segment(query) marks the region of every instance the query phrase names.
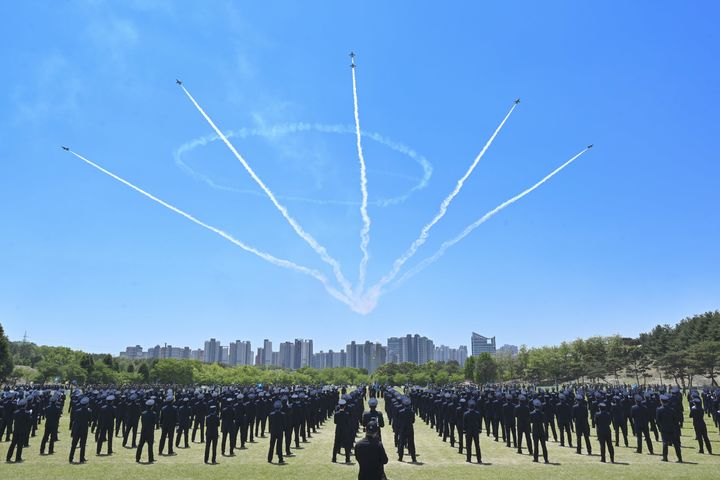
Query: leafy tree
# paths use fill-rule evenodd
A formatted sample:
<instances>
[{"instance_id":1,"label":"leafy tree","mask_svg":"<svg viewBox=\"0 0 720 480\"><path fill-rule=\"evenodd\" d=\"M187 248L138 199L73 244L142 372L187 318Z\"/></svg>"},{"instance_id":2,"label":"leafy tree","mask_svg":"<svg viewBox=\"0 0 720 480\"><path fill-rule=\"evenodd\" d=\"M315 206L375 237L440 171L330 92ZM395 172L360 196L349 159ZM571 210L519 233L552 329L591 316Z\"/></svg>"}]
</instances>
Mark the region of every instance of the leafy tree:
<instances>
[{"instance_id":1,"label":"leafy tree","mask_svg":"<svg viewBox=\"0 0 720 480\"><path fill-rule=\"evenodd\" d=\"M5 336L2 324L0 324L0 381L4 380L14 371L14 363L11 355L10 344L7 337Z\"/></svg>"},{"instance_id":2,"label":"leafy tree","mask_svg":"<svg viewBox=\"0 0 720 480\"><path fill-rule=\"evenodd\" d=\"M147 363L142 363L138 369L138 373L143 382L148 382L148 381L150 377L150 372Z\"/></svg>"},{"instance_id":3,"label":"leafy tree","mask_svg":"<svg viewBox=\"0 0 720 480\"><path fill-rule=\"evenodd\" d=\"M720 367L720 341L714 341L710 340L697 343L689 349L690 360L693 370L699 374L703 375L710 379L713 386L717 385L715 378L718 373L717 371Z\"/></svg>"},{"instance_id":4,"label":"leafy tree","mask_svg":"<svg viewBox=\"0 0 720 480\"><path fill-rule=\"evenodd\" d=\"M131 363L129 364L128 365L126 371L129 373L134 373L135 369L134 365Z\"/></svg>"},{"instance_id":5,"label":"leafy tree","mask_svg":"<svg viewBox=\"0 0 720 480\"><path fill-rule=\"evenodd\" d=\"M638 345L639 346L630 347L627 353L627 364L625 367L625 372L629 375L634 376L636 380L636 384L640 385L640 377L645 378L652 364L652 361L643 347Z\"/></svg>"},{"instance_id":6,"label":"leafy tree","mask_svg":"<svg viewBox=\"0 0 720 480\"><path fill-rule=\"evenodd\" d=\"M484 384L494 382L497 378L497 365L492 357L489 353L485 352L477 356L475 363L475 381L479 384Z\"/></svg>"},{"instance_id":7,"label":"leafy tree","mask_svg":"<svg viewBox=\"0 0 720 480\"><path fill-rule=\"evenodd\" d=\"M475 372L475 356L471 356L467 358L464 368L464 375L465 379L470 380L474 380Z\"/></svg>"}]
</instances>

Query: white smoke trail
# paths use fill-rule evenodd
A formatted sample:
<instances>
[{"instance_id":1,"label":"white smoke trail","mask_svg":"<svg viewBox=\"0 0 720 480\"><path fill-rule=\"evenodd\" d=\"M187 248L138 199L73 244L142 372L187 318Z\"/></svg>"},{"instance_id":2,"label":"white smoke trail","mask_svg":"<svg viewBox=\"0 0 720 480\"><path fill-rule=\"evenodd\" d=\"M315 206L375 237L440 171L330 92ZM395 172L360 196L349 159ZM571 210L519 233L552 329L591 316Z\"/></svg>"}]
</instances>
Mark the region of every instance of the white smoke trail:
<instances>
[{"instance_id":1,"label":"white smoke trail","mask_svg":"<svg viewBox=\"0 0 720 480\"><path fill-rule=\"evenodd\" d=\"M277 266L283 267L309 275L321 282L328 293L338 300L346 304L352 308L353 304L346 296L331 286L325 276L316 270L311 269L297 264L293 262L275 257L248 245L219 229L203 222L191 215L168 203L160 199L120 177L73 151L69 151L75 156L89 165L116 180L122 183L141 194L198 225L224 238L242 249L255 255Z\"/></svg>"},{"instance_id":2,"label":"white smoke trail","mask_svg":"<svg viewBox=\"0 0 720 480\"><path fill-rule=\"evenodd\" d=\"M403 194L392 198L381 198L367 203L380 207L386 207L399 204L406 200L415 192L423 189L427 186L432 175L433 169L431 164L425 157L406 145L395 141L375 132L361 132L361 135L409 157L421 166L423 173L418 183ZM301 122L289 124L280 124L265 128L242 128L237 130L225 132L227 139L236 137L243 139L253 136L268 138L309 131L328 133L344 134L355 133L355 128L348 125L333 125L314 123ZM174 157L176 165L187 174L205 183L212 188L220 190L229 191L250 195L263 196L262 192L254 190L242 189L216 182L211 178L196 171L187 163L182 158L186 153L220 139L219 135L213 134L192 140L182 145L175 150ZM359 202L351 201L324 199L318 199L296 196L285 196L277 195L278 200L297 201L322 205L359 205Z\"/></svg>"},{"instance_id":3,"label":"white smoke trail","mask_svg":"<svg viewBox=\"0 0 720 480\"><path fill-rule=\"evenodd\" d=\"M357 288L357 295L362 295L365 283L367 266L369 259L369 254L368 247L370 239L370 229L371 221L367 212L368 196L366 169L366 165L362 149L358 102L357 87L355 68L354 63L351 69L352 73L353 91L354 113L357 142L357 148L360 165L360 184L362 197L360 209L363 225L360 233L361 239L360 248L363 255L359 267L359 276Z\"/></svg>"},{"instance_id":4,"label":"white smoke trail","mask_svg":"<svg viewBox=\"0 0 720 480\"><path fill-rule=\"evenodd\" d=\"M443 218L447 211L449 206L453 200L459 193L468 177L470 176L514 110L517 105L514 103L504 118L461 179L459 179L454 189L443 201L438 212L432 220L423 227L418 238L414 240L410 247L394 263L392 269L370 290L379 290L395 278L404 264L415 255L419 247L425 243L429 235L430 230Z\"/></svg>"},{"instance_id":5,"label":"white smoke trail","mask_svg":"<svg viewBox=\"0 0 720 480\"><path fill-rule=\"evenodd\" d=\"M569 165L589 150L585 148L531 187L525 190L519 194L502 203L482 216L476 221L464 229L463 232L452 239L443 243L436 253L425 259L402 276L396 283L397 287L431 264L435 262L450 248L462 240L477 228L502 210L530 193L539 187Z\"/></svg>"},{"instance_id":6,"label":"white smoke trail","mask_svg":"<svg viewBox=\"0 0 720 480\"><path fill-rule=\"evenodd\" d=\"M194 105L250 175L261 188L297 234L303 239L318 253L322 260L331 266L336 278L347 297L352 297L353 294L351 286L342 273L339 263L327 253L326 248L318 243L313 237L302 228L294 218L290 216L287 210L277 199L273 193L256 174L243 157L237 151L227 138L214 123L184 86L179 85Z\"/></svg>"}]
</instances>

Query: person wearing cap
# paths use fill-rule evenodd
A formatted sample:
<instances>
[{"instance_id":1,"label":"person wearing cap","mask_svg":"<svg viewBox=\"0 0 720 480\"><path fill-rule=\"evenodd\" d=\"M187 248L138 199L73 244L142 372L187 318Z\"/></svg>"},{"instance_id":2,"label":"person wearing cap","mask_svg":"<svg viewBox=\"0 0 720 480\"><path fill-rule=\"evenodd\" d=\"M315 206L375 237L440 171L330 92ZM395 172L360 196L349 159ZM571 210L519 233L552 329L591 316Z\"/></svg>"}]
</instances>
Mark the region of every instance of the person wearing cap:
<instances>
[{"instance_id":1,"label":"person wearing cap","mask_svg":"<svg viewBox=\"0 0 720 480\"><path fill-rule=\"evenodd\" d=\"M78 445L80 446L80 463L86 463L85 453L89 427L92 418L92 414L89 408L89 397L82 397L79 401L77 407L73 410L72 419L73 417L71 434L72 438L71 447L69 457L69 462L73 464L75 450Z\"/></svg>"},{"instance_id":2,"label":"person wearing cap","mask_svg":"<svg viewBox=\"0 0 720 480\"><path fill-rule=\"evenodd\" d=\"M6 457L6 462L10 463L15 452L15 462L19 463L23 461L22 456L22 452L31 430L32 418L26 409L27 400L22 399L17 402L17 408L13 414L13 426L12 439Z\"/></svg>"},{"instance_id":3,"label":"person wearing cap","mask_svg":"<svg viewBox=\"0 0 720 480\"><path fill-rule=\"evenodd\" d=\"M267 458L268 463L272 463L274 451L277 455L279 464L284 464L283 453L283 433L285 429L285 415L282 409L282 403L280 400L276 400L273 405L273 409L267 416L269 423L268 427L270 436L269 448Z\"/></svg>"},{"instance_id":4,"label":"person wearing cap","mask_svg":"<svg viewBox=\"0 0 720 480\"><path fill-rule=\"evenodd\" d=\"M385 426L384 418L382 413L377 411L378 401L376 397L371 397L368 401L368 405L370 410L363 413L362 418L362 424L364 428L367 428L367 424L371 421L375 421L380 429L378 433L378 438L382 441L381 429Z\"/></svg>"},{"instance_id":5,"label":"person wearing cap","mask_svg":"<svg viewBox=\"0 0 720 480\"><path fill-rule=\"evenodd\" d=\"M518 396L519 404L514 407L514 415L516 420L517 430L517 453L522 455L523 436L526 442L529 454L533 455L533 449L530 437L530 410L527 404L527 397L523 394Z\"/></svg>"},{"instance_id":6,"label":"person wearing cap","mask_svg":"<svg viewBox=\"0 0 720 480\"><path fill-rule=\"evenodd\" d=\"M475 399L472 399L467 402L467 410L463 416L463 428L466 442L466 460L469 464L471 461L473 446L474 441L477 463L482 463L479 437L482 431L482 417L476 409L476 403Z\"/></svg>"},{"instance_id":7,"label":"person wearing cap","mask_svg":"<svg viewBox=\"0 0 720 480\"><path fill-rule=\"evenodd\" d=\"M334 464L337 460L337 455L342 447L345 451L346 463L350 463L350 451L352 447L353 432L352 434L351 418L349 413L346 409L347 401L343 398L338 401L338 409L334 415L335 430L333 450L332 461Z\"/></svg>"},{"instance_id":8,"label":"person wearing cap","mask_svg":"<svg viewBox=\"0 0 720 480\"><path fill-rule=\"evenodd\" d=\"M355 456L359 466L358 480L382 480L385 478L384 469L384 465L388 463L388 458L382 443L379 439L379 425L374 421L370 421L366 426L366 433L365 437L356 443L354 448Z\"/></svg>"},{"instance_id":9,"label":"person wearing cap","mask_svg":"<svg viewBox=\"0 0 720 480\"><path fill-rule=\"evenodd\" d=\"M200 443L204 443L205 419L208 413L208 405L203 394L198 394L193 407L193 414L194 418L192 435L191 440L194 444L196 439L196 434L199 429L200 433Z\"/></svg>"},{"instance_id":10,"label":"person wearing cap","mask_svg":"<svg viewBox=\"0 0 720 480\"><path fill-rule=\"evenodd\" d=\"M225 456L228 438L229 440L229 452L230 456L234 456L234 449L235 443L234 438L236 433L235 424L235 420L234 397L228 397L222 402L221 417L221 430L222 434L221 449L221 455Z\"/></svg>"},{"instance_id":11,"label":"person wearing cap","mask_svg":"<svg viewBox=\"0 0 720 480\"><path fill-rule=\"evenodd\" d=\"M101 455L103 442L107 440L108 447L107 452L108 456L112 455L112 444L114 427L116 415L116 408L114 405L115 396L111 394L106 397L106 402L100 409L98 420L98 429L96 451L96 455Z\"/></svg>"},{"instance_id":12,"label":"person wearing cap","mask_svg":"<svg viewBox=\"0 0 720 480\"><path fill-rule=\"evenodd\" d=\"M174 440L174 434L175 428L178 422L178 411L174 404L174 400L172 396L167 396L165 402L165 403L160 412L160 417L161 435L159 443L159 449L158 454L162 456L166 439L168 443L168 456L176 455L173 450Z\"/></svg>"},{"instance_id":13,"label":"person wearing cap","mask_svg":"<svg viewBox=\"0 0 720 480\"><path fill-rule=\"evenodd\" d=\"M126 447L132 431L131 442L131 448L137 448L137 441L136 443L137 436L138 424L140 420L142 411L141 407L141 403L136 393L130 395L126 410L126 415L125 426L123 434L123 447Z\"/></svg>"},{"instance_id":14,"label":"person wearing cap","mask_svg":"<svg viewBox=\"0 0 720 480\"><path fill-rule=\"evenodd\" d=\"M154 431L157 420L154 408L155 401L152 399L148 399L145 403L145 407L140 416L141 429L139 442L137 446L136 454L135 458L137 463L140 463L142 454L143 447L147 444L148 450L148 463L154 463Z\"/></svg>"},{"instance_id":15,"label":"person wearing cap","mask_svg":"<svg viewBox=\"0 0 720 480\"><path fill-rule=\"evenodd\" d=\"M582 454L582 440L584 438L588 456L592 454L592 449L590 441L590 427L588 419L588 408L584 396L579 393L576 396L576 401L571 410L571 416L575 424L576 442L576 454Z\"/></svg>"},{"instance_id":16,"label":"person wearing cap","mask_svg":"<svg viewBox=\"0 0 720 480\"><path fill-rule=\"evenodd\" d=\"M503 435L507 447L511 447L511 436L512 438L512 447L517 448L516 428L514 411L515 405L513 402L513 396L509 393L505 395L501 408L502 416Z\"/></svg>"},{"instance_id":17,"label":"person wearing cap","mask_svg":"<svg viewBox=\"0 0 720 480\"><path fill-rule=\"evenodd\" d=\"M650 438L649 422L650 420L648 409L643 403L643 397L637 393L634 397L635 403L631 408L630 415L631 421L636 437L636 453L642 454L642 441L644 436L650 455L653 455L653 445Z\"/></svg>"},{"instance_id":18,"label":"person wearing cap","mask_svg":"<svg viewBox=\"0 0 720 480\"><path fill-rule=\"evenodd\" d=\"M571 449L573 447L572 443L571 422L570 418L571 414L571 409L567 401L566 395L563 393L558 394L558 400L555 409L556 417L560 434L560 446L565 447L565 435L567 435L568 444Z\"/></svg>"},{"instance_id":19,"label":"person wearing cap","mask_svg":"<svg viewBox=\"0 0 720 480\"><path fill-rule=\"evenodd\" d=\"M412 407L412 403L410 397L402 397L401 406L398 410L397 414L398 446L398 460L401 461L406 447L413 463L416 463L416 453L414 437L414 429L415 413ZM378 429L378 439L380 434ZM381 426L378 423L378 428Z\"/></svg>"},{"instance_id":20,"label":"person wearing cap","mask_svg":"<svg viewBox=\"0 0 720 480\"><path fill-rule=\"evenodd\" d=\"M217 451L217 447L219 432L220 421L217 414L217 405L211 404L208 411L209 412L204 421L206 427L205 438L205 444L204 463L208 464L211 448L212 450L212 464L216 464Z\"/></svg>"},{"instance_id":21,"label":"person wearing cap","mask_svg":"<svg viewBox=\"0 0 720 480\"><path fill-rule=\"evenodd\" d=\"M660 396L661 406L656 409L656 421L660 431L663 446L662 461L668 462L668 449L669 445L673 445L676 453L678 463L682 463L682 455L679 434L679 428L677 420L677 414L670 405L670 397L664 394Z\"/></svg>"},{"instance_id":22,"label":"person wearing cap","mask_svg":"<svg viewBox=\"0 0 720 480\"><path fill-rule=\"evenodd\" d=\"M602 463L606 463L606 448L609 453L611 463L614 463L614 448L612 444L612 435L610 427L614 420L614 419L607 410L607 405L603 402L598 403L598 410L594 417L597 437L600 444L601 458ZM617 437L617 429L616 431L616 439Z\"/></svg>"},{"instance_id":23,"label":"person wearing cap","mask_svg":"<svg viewBox=\"0 0 720 480\"><path fill-rule=\"evenodd\" d=\"M189 448L189 430L191 425L192 407L190 406L188 397L182 397L181 405L178 409L178 428L177 428L175 444L176 448L180 448L181 439L184 435L184 448Z\"/></svg>"},{"instance_id":24,"label":"person wearing cap","mask_svg":"<svg viewBox=\"0 0 720 480\"><path fill-rule=\"evenodd\" d=\"M691 407L689 416L693 421L693 425L696 439L699 445L699 453L704 454L703 442L704 442L709 454L712 455L712 448L708 437L707 428L704 418L704 410L702 406L702 400L698 397L694 397L691 403Z\"/></svg>"},{"instance_id":25,"label":"person wearing cap","mask_svg":"<svg viewBox=\"0 0 720 480\"><path fill-rule=\"evenodd\" d=\"M615 446L619 448L619 443L620 433L622 432L625 447L628 447L628 438L627 419L623 405L619 396L613 396L611 399L611 406L610 408L611 412L612 424L615 434Z\"/></svg>"},{"instance_id":26,"label":"person wearing cap","mask_svg":"<svg viewBox=\"0 0 720 480\"><path fill-rule=\"evenodd\" d=\"M49 439L49 448L48 452L51 456L54 452L54 444L57 437L60 417L62 414L62 409L57 404L57 397L52 397L48 405L45 409L45 427L40 449L40 454L44 456L46 443Z\"/></svg>"},{"instance_id":27,"label":"person wearing cap","mask_svg":"<svg viewBox=\"0 0 720 480\"><path fill-rule=\"evenodd\" d=\"M464 436L463 417L466 410L466 399L463 397L461 397L455 410L455 422L457 430L458 436L458 453L463 454Z\"/></svg>"},{"instance_id":28,"label":"person wearing cap","mask_svg":"<svg viewBox=\"0 0 720 480\"><path fill-rule=\"evenodd\" d=\"M548 463L548 456L546 443L548 436L545 426L546 425L545 416L542 410L542 402L537 398L533 400L533 410L530 414L530 422L532 433L534 454L533 458L533 462L538 462L539 452L539 447L541 447L545 464Z\"/></svg>"}]
</instances>

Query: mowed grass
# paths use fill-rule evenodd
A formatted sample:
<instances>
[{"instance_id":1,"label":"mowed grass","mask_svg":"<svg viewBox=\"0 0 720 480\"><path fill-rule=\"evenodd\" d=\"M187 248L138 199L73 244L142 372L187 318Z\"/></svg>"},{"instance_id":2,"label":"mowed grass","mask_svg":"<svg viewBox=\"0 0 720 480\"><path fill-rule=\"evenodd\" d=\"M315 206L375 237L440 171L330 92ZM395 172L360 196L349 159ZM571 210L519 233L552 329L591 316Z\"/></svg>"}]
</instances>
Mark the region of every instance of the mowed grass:
<instances>
[{"instance_id":1,"label":"mowed grass","mask_svg":"<svg viewBox=\"0 0 720 480\"><path fill-rule=\"evenodd\" d=\"M655 456L634 454L634 438L629 438L630 448L616 447L616 464L601 464L599 460L599 444L592 438L593 456L577 455L574 448L561 447L550 438L548 445L550 465L533 463L529 454L518 455L515 450L482 434L480 441L484 465L466 464L464 455L457 454L457 446L453 449L417 417L415 431L418 464L410 464L407 454L401 464L392 446L392 433L388 425L382 432L390 461L386 467L388 479L422 479L535 478L548 475L555 479L600 478L658 478L689 479L720 478L720 437L711 420L707 419L715 456L699 454L691 422L686 419L682 439L685 464L677 464L671 447L670 463L660 462L661 443L655 443ZM87 455L88 463L81 465L68 465L70 438L68 427L68 415L64 414L61 421L60 438L54 456L39 456L39 449L43 426L38 431L38 436L30 439L30 447L23 452L24 464L0 464L0 478L93 480L122 478L143 479L198 479L219 480L241 478L265 479L290 478L296 480L357 479L358 465L331 464L334 426L331 419L300 449L293 449L294 457L286 458L287 465L268 464L266 460L268 445L268 437L258 439L245 450L237 450L235 457L221 457L218 445L218 465L203 464L204 444L191 444L189 449L176 449L176 457L156 456L156 464L135 464L135 449L124 449L119 438L113 440L113 456L95 456L95 442L89 439ZM0 453L4 462L9 443L0 443ZM156 430L155 445L156 452L160 434ZM378 408L384 411L382 399Z\"/></svg>"}]
</instances>

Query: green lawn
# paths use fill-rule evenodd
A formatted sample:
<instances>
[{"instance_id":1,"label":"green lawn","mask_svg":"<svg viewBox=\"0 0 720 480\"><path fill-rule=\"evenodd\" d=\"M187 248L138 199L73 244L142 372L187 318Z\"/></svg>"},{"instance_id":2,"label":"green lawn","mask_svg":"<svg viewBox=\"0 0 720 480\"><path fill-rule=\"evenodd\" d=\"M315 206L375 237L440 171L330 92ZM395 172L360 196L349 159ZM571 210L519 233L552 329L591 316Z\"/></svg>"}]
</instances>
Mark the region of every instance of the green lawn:
<instances>
[{"instance_id":1,"label":"green lawn","mask_svg":"<svg viewBox=\"0 0 720 480\"><path fill-rule=\"evenodd\" d=\"M492 440L483 433L481 437L481 448L485 465L465 464L465 457L445 443L418 418L416 425L416 445L420 464L400 463L392 449L391 432L388 426L383 431L390 461L385 470L389 479L476 479L481 477L497 479L508 478L533 478L537 475L552 475L554 479L601 478L612 475L618 478L682 478L695 479L720 477L720 437L716 428L711 426L710 436L717 456L699 455L690 422L685 422L683 445L684 465L674 464L674 453L670 455L671 463L660 463L661 444L655 444L656 456L635 454L632 446L634 439L630 438L631 448L620 447L616 449L616 465L600 464L598 443L593 441L593 457L575 454L574 450L550 441L548 447L551 465L535 464L528 455L517 455L514 450ZM235 457L220 457L216 466L203 464L204 445L192 443L189 449L178 449L175 457L156 457L155 465L139 465L134 462L134 449L123 449L117 438L114 442L115 452L111 457L95 457L93 440L88 443L88 463L83 465L68 465L69 447L68 416L64 415L61 421L60 441L53 456L39 456L42 427L24 454L25 462L19 465L0 463L0 478L97 480L122 478L143 479L201 479L218 480L233 478L267 479L291 477L295 480L342 479L357 479L357 465L334 464L330 462L334 427L329 423L300 450L294 450L297 456L288 458L285 466L266 464L268 438L260 438L246 450L237 451ZM0 453L4 461L9 443L0 443ZM157 450L158 431L155 446Z\"/></svg>"}]
</instances>

